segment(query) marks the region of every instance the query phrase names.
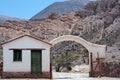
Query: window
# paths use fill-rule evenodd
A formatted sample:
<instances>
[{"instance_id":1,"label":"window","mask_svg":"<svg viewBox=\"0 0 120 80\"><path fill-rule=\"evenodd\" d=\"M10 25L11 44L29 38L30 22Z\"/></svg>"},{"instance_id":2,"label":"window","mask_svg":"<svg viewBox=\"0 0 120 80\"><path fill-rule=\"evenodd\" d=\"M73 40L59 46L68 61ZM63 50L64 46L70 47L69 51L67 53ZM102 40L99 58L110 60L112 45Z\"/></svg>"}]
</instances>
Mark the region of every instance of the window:
<instances>
[{"instance_id":1,"label":"window","mask_svg":"<svg viewBox=\"0 0 120 80\"><path fill-rule=\"evenodd\" d=\"M22 50L13 50L13 61L22 61Z\"/></svg>"}]
</instances>

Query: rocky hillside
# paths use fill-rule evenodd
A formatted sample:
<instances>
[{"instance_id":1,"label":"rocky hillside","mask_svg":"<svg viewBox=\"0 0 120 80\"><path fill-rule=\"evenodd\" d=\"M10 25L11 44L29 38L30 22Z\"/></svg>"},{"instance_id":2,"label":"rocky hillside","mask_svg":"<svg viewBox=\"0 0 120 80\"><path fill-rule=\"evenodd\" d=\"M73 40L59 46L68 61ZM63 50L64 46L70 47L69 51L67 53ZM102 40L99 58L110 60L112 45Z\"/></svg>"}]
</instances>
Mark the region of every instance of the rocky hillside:
<instances>
[{"instance_id":1,"label":"rocky hillside","mask_svg":"<svg viewBox=\"0 0 120 80\"><path fill-rule=\"evenodd\" d=\"M73 23L74 23L79 19L73 15L75 14L73 13L69 14L67 14L60 16L48 16L50 17L42 20L38 20L22 21L8 21L4 23L1 23L0 26L0 42L2 42L11 38L17 36L21 34L24 34L25 32L29 32L30 34L38 37L45 40L49 41L56 37L60 36L64 34L70 34L71 31L73 27Z\"/></svg>"},{"instance_id":2,"label":"rocky hillside","mask_svg":"<svg viewBox=\"0 0 120 80\"><path fill-rule=\"evenodd\" d=\"M29 33L40 38L44 40L49 41L56 37L63 35L68 34L79 36L91 42L101 44L112 45L119 42L120 38L120 16L120 0L96 0L98 1L88 3L85 7L80 10L75 12L69 13L59 16L54 15L54 14L45 19L36 20L24 21L8 21L5 23L0 24L0 42L4 42L4 41L16 36L23 34L26 32L31 32ZM68 44L70 44L70 42L64 42L54 46L52 49L53 51L51 52L56 53L60 53L61 50L63 53L64 53L70 49L75 49L70 52L74 52L73 53L82 46L78 45L76 44L78 43L73 43L73 46ZM64 46L64 50L63 48ZM66 45L68 46L65 46Z\"/></svg>"},{"instance_id":3,"label":"rocky hillside","mask_svg":"<svg viewBox=\"0 0 120 80\"><path fill-rule=\"evenodd\" d=\"M119 27L120 21L119 23L120 17L120 0L97 0L99 1L89 3L81 10L76 12L76 16L80 17L81 19L82 17L82 21L79 21L74 27L72 31L72 34L75 35L80 36L87 40L95 43L111 45L118 41L119 37L120 37L119 33L120 29Z\"/></svg>"},{"instance_id":4,"label":"rocky hillside","mask_svg":"<svg viewBox=\"0 0 120 80\"><path fill-rule=\"evenodd\" d=\"M8 20L17 20L18 21L23 19L14 18L2 15L0 15L0 23L2 23Z\"/></svg>"},{"instance_id":5,"label":"rocky hillside","mask_svg":"<svg viewBox=\"0 0 120 80\"><path fill-rule=\"evenodd\" d=\"M58 15L64 14L70 12L77 11L81 8L90 1L88 0L66 0L68 1L60 2L56 2L52 4L43 10L41 11L31 18L32 19L38 19L45 18L52 13L56 13Z\"/></svg>"}]
</instances>

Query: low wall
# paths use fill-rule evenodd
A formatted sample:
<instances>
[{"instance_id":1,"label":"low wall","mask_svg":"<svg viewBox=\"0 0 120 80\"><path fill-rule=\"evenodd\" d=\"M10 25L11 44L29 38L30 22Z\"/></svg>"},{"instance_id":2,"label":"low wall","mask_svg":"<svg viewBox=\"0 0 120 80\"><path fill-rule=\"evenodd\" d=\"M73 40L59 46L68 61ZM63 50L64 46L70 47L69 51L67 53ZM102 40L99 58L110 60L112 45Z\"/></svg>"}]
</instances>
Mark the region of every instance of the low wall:
<instances>
[{"instance_id":1,"label":"low wall","mask_svg":"<svg viewBox=\"0 0 120 80\"><path fill-rule=\"evenodd\" d=\"M6 79L11 78L43 78L50 79L51 77L50 73L48 72L43 72L40 74L32 74L29 72L3 72L2 77L3 78L8 78Z\"/></svg>"},{"instance_id":2,"label":"low wall","mask_svg":"<svg viewBox=\"0 0 120 80\"><path fill-rule=\"evenodd\" d=\"M108 77L119 77L120 79L120 61L106 61L104 62L103 62L101 66L102 66L102 75Z\"/></svg>"}]
</instances>

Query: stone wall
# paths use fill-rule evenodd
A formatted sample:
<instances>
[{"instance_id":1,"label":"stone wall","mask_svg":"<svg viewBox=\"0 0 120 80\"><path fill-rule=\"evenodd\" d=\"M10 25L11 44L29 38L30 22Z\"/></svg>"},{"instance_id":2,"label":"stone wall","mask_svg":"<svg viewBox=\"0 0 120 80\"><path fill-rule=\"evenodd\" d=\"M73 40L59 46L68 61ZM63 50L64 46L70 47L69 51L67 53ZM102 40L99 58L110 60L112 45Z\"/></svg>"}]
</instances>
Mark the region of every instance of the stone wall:
<instances>
[{"instance_id":1,"label":"stone wall","mask_svg":"<svg viewBox=\"0 0 120 80\"><path fill-rule=\"evenodd\" d=\"M29 72L3 72L2 77L2 78L6 79L5 78L9 79L7 78L35 78L33 79L37 78L35 79L39 78L43 78L50 79L51 77L50 73L48 72L43 72L40 74L33 74Z\"/></svg>"},{"instance_id":2,"label":"stone wall","mask_svg":"<svg viewBox=\"0 0 120 80\"><path fill-rule=\"evenodd\" d=\"M120 61L116 61L118 60L114 61L106 61L102 63L102 75L101 73L102 76L113 77L119 77L120 79Z\"/></svg>"}]
</instances>

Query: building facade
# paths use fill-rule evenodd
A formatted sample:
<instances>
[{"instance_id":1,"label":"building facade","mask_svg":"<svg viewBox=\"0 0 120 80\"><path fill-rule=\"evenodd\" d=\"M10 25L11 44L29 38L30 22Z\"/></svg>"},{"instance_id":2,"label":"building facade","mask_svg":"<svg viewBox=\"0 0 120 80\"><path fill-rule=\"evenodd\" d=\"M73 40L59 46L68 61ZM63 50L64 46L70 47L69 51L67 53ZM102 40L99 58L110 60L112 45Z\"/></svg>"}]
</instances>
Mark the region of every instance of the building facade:
<instances>
[{"instance_id":1,"label":"building facade","mask_svg":"<svg viewBox=\"0 0 120 80\"><path fill-rule=\"evenodd\" d=\"M41 40L37 38L30 35L25 35L18 37L10 40L6 42L2 43L3 51L3 73L2 77L5 78L50 78L52 77L51 64L50 50L51 44L47 42Z\"/></svg>"}]
</instances>

